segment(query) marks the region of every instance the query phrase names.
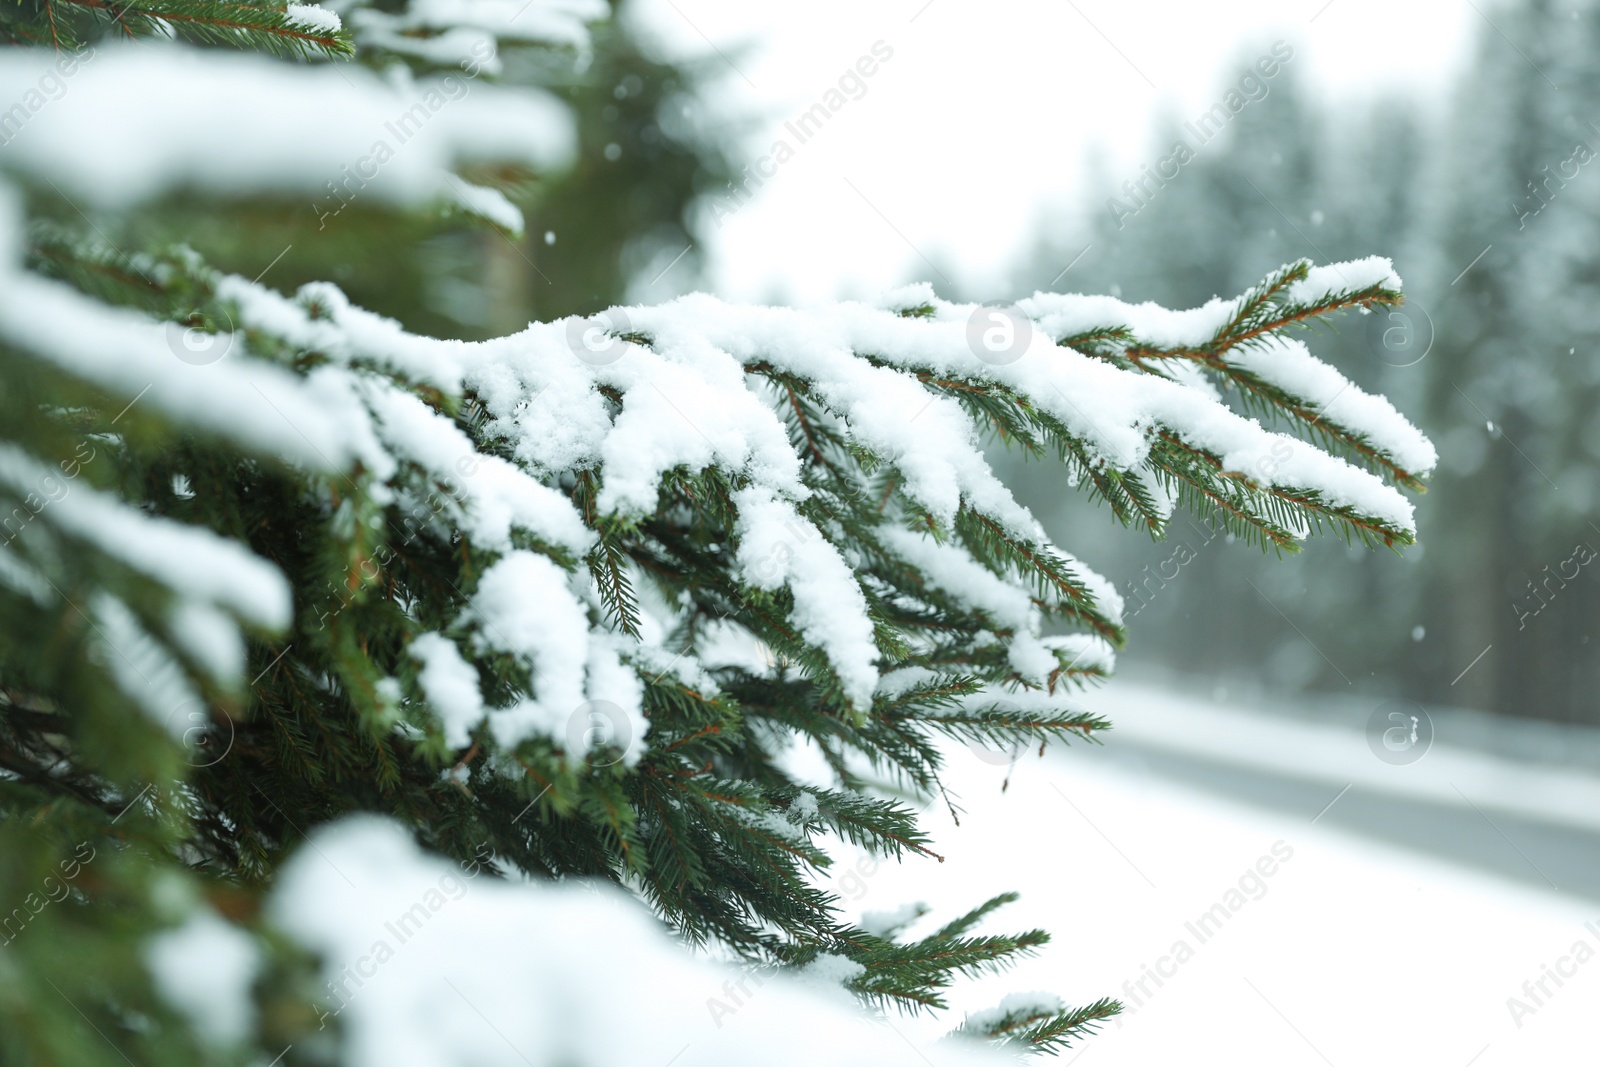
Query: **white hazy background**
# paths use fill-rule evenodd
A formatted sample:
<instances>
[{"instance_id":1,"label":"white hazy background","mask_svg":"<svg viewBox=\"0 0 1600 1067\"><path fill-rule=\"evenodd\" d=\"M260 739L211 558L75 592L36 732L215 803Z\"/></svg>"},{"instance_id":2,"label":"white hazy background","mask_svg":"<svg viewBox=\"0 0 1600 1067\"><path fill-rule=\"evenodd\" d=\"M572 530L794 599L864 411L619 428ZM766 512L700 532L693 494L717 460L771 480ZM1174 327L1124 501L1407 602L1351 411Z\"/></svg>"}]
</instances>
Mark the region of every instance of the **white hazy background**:
<instances>
[{"instance_id":1,"label":"white hazy background","mask_svg":"<svg viewBox=\"0 0 1600 1067\"><path fill-rule=\"evenodd\" d=\"M810 107L879 39L895 50L859 100L852 100L731 218L706 229L712 235L710 289L729 299L809 303L870 295L906 280L927 279L948 297L958 281L986 298L1003 296L1005 269L1058 210L1076 206L1090 152L1102 152L1113 174L1137 175L1139 164L1158 159L1153 123L1166 108L1188 119L1217 101L1241 62L1252 61L1280 37L1295 48L1293 67L1336 101L1402 91L1435 100L1495 11L1489 0L1275 0L1141 3L1124 0L895 0L889 3L825 0L799 5L770 5L724 0L641 0L633 14L671 54L726 54L725 77L710 102L720 115L751 122L750 158L765 154L785 121Z\"/></svg>"}]
</instances>

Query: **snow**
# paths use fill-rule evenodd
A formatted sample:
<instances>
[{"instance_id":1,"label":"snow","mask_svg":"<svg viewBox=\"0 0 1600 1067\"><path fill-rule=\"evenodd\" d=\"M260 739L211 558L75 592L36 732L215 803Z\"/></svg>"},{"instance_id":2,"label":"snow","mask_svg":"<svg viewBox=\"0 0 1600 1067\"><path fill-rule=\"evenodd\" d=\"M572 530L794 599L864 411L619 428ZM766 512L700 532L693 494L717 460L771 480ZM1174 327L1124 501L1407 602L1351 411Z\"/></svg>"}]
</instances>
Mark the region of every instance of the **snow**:
<instances>
[{"instance_id":1,"label":"snow","mask_svg":"<svg viewBox=\"0 0 1600 1067\"><path fill-rule=\"evenodd\" d=\"M863 930L873 935L886 938L907 926L927 913L927 906L919 902L911 902L888 909L863 912L857 924Z\"/></svg>"},{"instance_id":2,"label":"snow","mask_svg":"<svg viewBox=\"0 0 1600 1067\"><path fill-rule=\"evenodd\" d=\"M795 976L800 982L826 988L840 987L866 973L866 966L844 956L828 953L819 953L814 959L796 971Z\"/></svg>"},{"instance_id":3,"label":"snow","mask_svg":"<svg viewBox=\"0 0 1600 1067\"><path fill-rule=\"evenodd\" d=\"M900 558L910 563L925 575L932 588L965 606L983 612L1002 628L1038 635L1038 618L1029 591L989 570L958 545L947 543L941 544L922 534L891 527L881 531L882 542Z\"/></svg>"},{"instance_id":4,"label":"snow","mask_svg":"<svg viewBox=\"0 0 1600 1067\"><path fill-rule=\"evenodd\" d=\"M251 937L202 906L193 911L182 925L154 936L145 945L145 963L162 998L185 1015L201 1039L217 1046L229 1046L248 1040L256 1026L252 986L260 966L259 951Z\"/></svg>"},{"instance_id":5,"label":"snow","mask_svg":"<svg viewBox=\"0 0 1600 1067\"><path fill-rule=\"evenodd\" d=\"M1063 294L1040 292L1017 305L1034 318L1049 337L1058 341L1103 327L1126 326L1142 341L1153 347L1172 349L1197 347L1212 341L1236 312L1237 300L1215 297L1200 308L1175 310L1150 302L1130 304L1110 296L1095 294Z\"/></svg>"},{"instance_id":6,"label":"snow","mask_svg":"<svg viewBox=\"0 0 1600 1067\"><path fill-rule=\"evenodd\" d=\"M288 626L291 610L289 587L277 569L239 544L201 528L147 514L85 484L70 483L62 495L45 503L37 514L39 520L59 529L62 533L88 543L109 556L192 599L224 609L246 622L274 630ZM0 479L20 495L32 494L56 474L13 445L0 443Z\"/></svg>"},{"instance_id":7,"label":"snow","mask_svg":"<svg viewBox=\"0 0 1600 1067\"><path fill-rule=\"evenodd\" d=\"M1398 292L1403 287L1390 259L1379 256L1373 256L1358 260L1311 267L1305 278L1290 285L1285 294L1287 299L1294 304L1306 305L1321 303L1336 295L1378 286Z\"/></svg>"},{"instance_id":8,"label":"snow","mask_svg":"<svg viewBox=\"0 0 1600 1067\"><path fill-rule=\"evenodd\" d=\"M182 329L129 310L109 307L67 286L18 269L21 247L19 206L12 191L0 186L0 339L93 383L126 402L147 404L192 427L224 438L251 452L273 455L314 468L331 468L361 453L360 443L345 425L342 409L350 403L324 378L303 379L279 367L256 360L227 357L233 353L230 335L218 335L222 359L200 368L175 358L173 337Z\"/></svg>"},{"instance_id":9,"label":"snow","mask_svg":"<svg viewBox=\"0 0 1600 1067\"><path fill-rule=\"evenodd\" d=\"M770 491L753 487L739 491L734 497L739 514L736 530L739 540L737 560L742 580L757 588L770 590L786 584L794 596L793 618L807 643L822 650L843 684L847 698L859 709L868 706L879 678L875 663L879 656L864 597L851 569L835 546L788 504L775 498Z\"/></svg>"},{"instance_id":10,"label":"snow","mask_svg":"<svg viewBox=\"0 0 1600 1067\"><path fill-rule=\"evenodd\" d=\"M574 48L585 54L589 46L588 23L604 19L610 14L604 0L414 0L398 13L363 7L351 11L351 24L360 45L419 57L441 66L459 66L471 72L501 73L497 45L498 41L537 42Z\"/></svg>"},{"instance_id":11,"label":"snow","mask_svg":"<svg viewBox=\"0 0 1600 1067\"><path fill-rule=\"evenodd\" d=\"M1581 939L1599 947L1600 912L1594 902L1523 885L1383 845L1310 819L1318 812L1267 813L1169 783L1118 742L1137 731L1139 741L1287 774L1324 782L1329 801L1347 784L1427 799L1471 814L1475 803L1515 838L1500 813L1521 811L1594 827L1594 793L1578 789L1579 772L1509 764L1435 745L1425 758L1402 769L1373 759L1358 728L1337 743L1333 731L1118 681L1084 697L1082 703L1116 721L1102 748L1073 748L999 767L950 744L945 775L961 809L959 827L935 804L922 817L944 862L883 865L853 899L876 911L919 899L944 916L1005 889L1022 896L985 923L979 933L1043 927L1060 940L998 979L961 980L950 994L955 1012L990 1010L1000 989L1045 989L1079 1005L1108 994L1134 1009L1083 1045L1084 1066L1133 1067L1179 1062L1324 1063L1401 1067L1433 1061L1485 1067L1580 1062L1594 1040L1593 993L1600 971L1585 966L1519 1027L1506 1003ZM1201 943L1187 926L1220 903L1231 916ZM1233 1018L1222 1053L1195 1052L1221 1017ZM909 1022L907 1037L926 1042L948 1028L944 1019ZM1438 760L1435 783L1414 788L1408 781ZM1038 849L1039 826L1049 826L1058 846ZM854 851L842 851L836 869L848 872ZM1179 940L1191 949L1181 964L1173 953ZM1558 789L1539 784L1554 775L1566 782ZM1321 756L1330 747L1339 758L1337 769ZM1380 1009L1351 1012L1356 1000ZM1485 823L1485 841L1501 841Z\"/></svg>"},{"instance_id":12,"label":"snow","mask_svg":"<svg viewBox=\"0 0 1600 1067\"><path fill-rule=\"evenodd\" d=\"M519 549L507 554L483 572L464 622L473 627L477 654L504 652L519 657L531 668L535 695L489 711L490 728L499 745L509 748L531 737L549 738L564 750L569 760L580 761L592 749L608 743L624 750L624 760L630 767L642 756L648 724L642 712L643 688L636 671L623 665L617 636L592 631L585 606L574 591L572 578L546 556Z\"/></svg>"},{"instance_id":13,"label":"snow","mask_svg":"<svg viewBox=\"0 0 1600 1067\"><path fill-rule=\"evenodd\" d=\"M1233 765L1277 772L1291 766L1297 776L1329 785L1334 790L1353 785L1434 803L1459 804L1464 796L1469 802L1600 833L1600 779L1575 770L1547 766L1534 775L1519 772L1516 765L1464 749L1436 743L1419 761L1398 768L1373 760L1362 734L1330 725L1292 721L1230 708L1119 680L1112 688L1118 699L1106 712L1114 720L1117 734L1147 744L1201 755Z\"/></svg>"},{"instance_id":14,"label":"snow","mask_svg":"<svg viewBox=\"0 0 1600 1067\"><path fill-rule=\"evenodd\" d=\"M1120 624L1124 618L1125 601L1110 580L1092 570L1071 554L1053 545L1046 549L1058 562L1071 572L1078 584L1086 590L1098 610L1114 623Z\"/></svg>"},{"instance_id":15,"label":"snow","mask_svg":"<svg viewBox=\"0 0 1600 1067\"><path fill-rule=\"evenodd\" d=\"M240 677L245 669L246 653L241 633L226 614L209 604L185 598L175 605L167 622L167 631L182 649L215 681L227 685Z\"/></svg>"},{"instance_id":16,"label":"snow","mask_svg":"<svg viewBox=\"0 0 1600 1067\"><path fill-rule=\"evenodd\" d=\"M696 958L670 938L642 905L609 884L512 883L468 874L442 859L422 854L399 825L371 816L357 816L318 830L283 869L266 911L273 924L324 958L325 1011L337 1015L344 1042L342 1062L357 1067L428 1064L432 1067L526 1067L530 1063L559 1063L572 1067L665 1063L676 1055L700 1067L814 1067L925 1067L925 1053L902 1038L905 1022L874 1023L837 990L812 989L803 979L782 974L758 978ZM950 1067L1011 1062L987 1049L945 1046L937 1054ZM833 984L849 976L837 961L819 962L814 977Z\"/></svg>"},{"instance_id":17,"label":"snow","mask_svg":"<svg viewBox=\"0 0 1600 1067\"><path fill-rule=\"evenodd\" d=\"M336 34L343 26L339 14L315 4L309 5L290 2L286 9L286 21L297 26L328 35Z\"/></svg>"},{"instance_id":18,"label":"snow","mask_svg":"<svg viewBox=\"0 0 1600 1067\"><path fill-rule=\"evenodd\" d=\"M165 729L174 740L186 745L197 736L189 731L200 723L191 715L203 716L204 703L177 660L148 631L121 598L99 590L87 604L94 629L91 656L106 669L119 689L153 722Z\"/></svg>"},{"instance_id":19,"label":"snow","mask_svg":"<svg viewBox=\"0 0 1600 1067\"><path fill-rule=\"evenodd\" d=\"M454 642L435 632L417 635L408 647L408 653L421 664L418 680L424 695L443 727L446 743L453 748L464 748L468 743L470 730L482 721L485 713L475 668L464 659Z\"/></svg>"},{"instance_id":20,"label":"snow","mask_svg":"<svg viewBox=\"0 0 1600 1067\"><path fill-rule=\"evenodd\" d=\"M538 698L491 712L491 725L500 744L508 747L537 734L564 741L567 721L585 701L585 665L588 658L589 626L586 611L569 587L567 573L546 557L520 549L506 555L483 572L471 605L471 621L476 624L478 652L501 651L523 658L533 669Z\"/></svg>"},{"instance_id":21,"label":"snow","mask_svg":"<svg viewBox=\"0 0 1600 1067\"><path fill-rule=\"evenodd\" d=\"M982 1033L1012 1015L1029 1015L1055 1013L1065 1007L1059 996L1043 990L1009 994L1003 998L997 1007L973 1012L967 1016L967 1024L970 1029Z\"/></svg>"},{"instance_id":22,"label":"snow","mask_svg":"<svg viewBox=\"0 0 1600 1067\"><path fill-rule=\"evenodd\" d=\"M451 181L449 187L450 195L461 208L494 224L514 236L519 236L523 233L524 221L520 210L499 190L458 180Z\"/></svg>"},{"instance_id":23,"label":"snow","mask_svg":"<svg viewBox=\"0 0 1600 1067\"><path fill-rule=\"evenodd\" d=\"M1350 430L1366 439L1408 473L1427 474L1437 466L1438 456L1433 444L1383 397L1370 395L1344 378L1337 370L1314 357L1299 339L1270 336L1250 345L1235 347L1226 353L1224 362L1252 373L1263 380L1309 402L1323 421Z\"/></svg>"},{"instance_id":24,"label":"snow","mask_svg":"<svg viewBox=\"0 0 1600 1067\"><path fill-rule=\"evenodd\" d=\"M582 556L595 540L570 500L500 457L481 455L464 432L414 395L377 380L363 382L368 405L378 419L378 433L394 455L418 464L436 481L448 487L462 507L453 517L479 547L506 553L511 548L513 527L528 531L549 544Z\"/></svg>"},{"instance_id":25,"label":"snow","mask_svg":"<svg viewBox=\"0 0 1600 1067\"><path fill-rule=\"evenodd\" d=\"M1109 643L1097 635L1089 634L1069 634L1044 637L1043 644L1064 656L1068 664L1082 670L1096 669L1109 675L1115 668L1115 652Z\"/></svg>"},{"instance_id":26,"label":"snow","mask_svg":"<svg viewBox=\"0 0 1600 1067\"><path fill-rule=\"evenodd\" d=\"M328 198L330 186L344 190L328 209L351 197L413 204L450 195L453 165L465 162L519 162L541 170L564 167L573 157L576 136L565 105L539 90L468 83L459 73L398 86L362 66L293 66L264 57L146 42L137 45L105 44L70 79L70 92L49 103L48 121L31 122L8 144L0 168L52 183L76 203L119 209L184 187L211 194L296 193ZM0 98L15 99L34 88L51 58L31 50L13 49L0 56ZM203 143L196 144L195 130L208 130Z\"/></svg>"}]
</instances>

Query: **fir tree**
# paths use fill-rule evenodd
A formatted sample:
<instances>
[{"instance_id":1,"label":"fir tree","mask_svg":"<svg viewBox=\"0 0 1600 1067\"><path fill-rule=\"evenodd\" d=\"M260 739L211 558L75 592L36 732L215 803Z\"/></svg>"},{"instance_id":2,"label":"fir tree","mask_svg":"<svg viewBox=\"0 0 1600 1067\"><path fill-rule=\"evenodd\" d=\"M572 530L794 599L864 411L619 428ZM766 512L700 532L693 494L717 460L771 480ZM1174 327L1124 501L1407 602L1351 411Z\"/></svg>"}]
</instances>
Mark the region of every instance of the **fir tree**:
<instances>
[{"instance_id":1,"label":"fir tree","mask_svg":"<svg viewBox=\"0 0 1600 1067\"><path fill-rule=\"evenodd\" d=\"M483 342L432 339L359 307L326 281L285 294L172 239L180 195L208 224L276 197L335 196L338 210L444 212L518 235L524 204L574 157L567 113L518 79L583 43L587 3L520 5L304 8L188 1L144 8L51 3L11 11L0 90L25 101L6 156L0 240L0 412L0 621L0 1058L15 1063L370 1062L376 1031L417 1021L330 1010L346 960L318 958L312 919L293 908L306 854L388 870L393 848L361 815L381 815L470 877L613 881L637 894L682 941L755 968L825 976L884 1012L938 1010L956 978L999 970L1048 942L1046 932L983 933L1004 893L924 934L860 928L818 881L842 841L889 860L932 860L914 808L939 792L945 738L1006 747L1093 739L1110 724L1073 706L1073 690L1107 676L1126 631L1115 589L1049 540L988 467L985 438L1049 461L1117 520L1159 538L1181 506L1264 548L1291 551L1318 528L1396 548L1415 540L1410 505L1395 487L1419 488L1433 449L1394 409L1318 362L1292 334L1332 313L1396 305L1402 296L1387 260L1285 265L1239 297L1186 312L1043 292L1004 309L951 304L924 286L819 311L732 306L703 295L548 322ZM1119 1007L1033 999L968 1018L960 1032L1039 1051L1075 1044ZM795 776L786 753L801 743L821 752L835 779L826 788ZM132 147L121 159L77 134L105 116ZM1300 435L1273 432L1219 402L1218 387ZM109 37L191 37L208 48L116 46ZM67 91L35 108L26 93L53 69ZM460 1062L527 1058L495 1045ZM280 53L273 61L230 56L217 45ZM192 123L225 113L198 150ZM135 91L189 110L127 105Z\"/></svg>"}]
</instances>

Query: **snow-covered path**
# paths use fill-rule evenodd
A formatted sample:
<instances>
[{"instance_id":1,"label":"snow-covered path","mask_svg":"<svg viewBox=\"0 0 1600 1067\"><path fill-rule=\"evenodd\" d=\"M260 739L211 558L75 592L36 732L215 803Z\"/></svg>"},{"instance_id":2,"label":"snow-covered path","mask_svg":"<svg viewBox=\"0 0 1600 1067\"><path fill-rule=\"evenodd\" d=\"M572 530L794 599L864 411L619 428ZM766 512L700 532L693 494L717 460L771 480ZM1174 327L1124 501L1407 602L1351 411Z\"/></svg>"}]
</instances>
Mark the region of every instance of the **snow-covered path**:
<instances>
[{"instance_id":1,"label":"snow-covered path","mask_svg":"<svg viewBox=\"0 0 1600 1067\"><path fill-rule=\"evenodd\" d=\"M1018 761L1006 793L998 792L1007 768L957 749L949 773L966 809L957 828L943 810L929 813L944 862L887 866L839 887L858 910L879 910L922 899L935 907L930 924L1002 890L1017 889L1023 898L990 922L994 931L1040 926L1058 935L1056 944L1018 970L954 991L957 1009L989 1007L1008 991L1051 990L1078 1004L1111 993L1135 1010L1062 1062L1097 1067L1193 1064L1489 1067L1530 1064L1552 1066L1600 1063L1600 902L1507 877L1425 856L1341 826L1331 814L1354 797L1400 824L1433 820L1446 805L1429 775L1460 789L1458 807L1519 856L1518 826L1538 821L1570 830L1569 840L1600 852L1600 836L1580 828L1586 779L1574 774L1551 788L1553 770L1475 763L1472 754L1436 746L1407 779L1375 777L1354 787L1320 818L1317 805L1301 810L1246 806L1179 784L1136 753L1155 735L1182 749L1181 729L1154 731L1182 702L1117 682L1090 701L1124 724L1123 741ZM1316 750L1305 755L1306 780L1331 799L1340 789L1321 780L1361 769L1338 737L1291 724ZM944 1021L896 1020L895 1024L938 1065ZM1479 789L1503 790L1499 808L1483 803ZM1512 1012L1513 996L1530 1010Z\"/></svg>"}]
</instances>

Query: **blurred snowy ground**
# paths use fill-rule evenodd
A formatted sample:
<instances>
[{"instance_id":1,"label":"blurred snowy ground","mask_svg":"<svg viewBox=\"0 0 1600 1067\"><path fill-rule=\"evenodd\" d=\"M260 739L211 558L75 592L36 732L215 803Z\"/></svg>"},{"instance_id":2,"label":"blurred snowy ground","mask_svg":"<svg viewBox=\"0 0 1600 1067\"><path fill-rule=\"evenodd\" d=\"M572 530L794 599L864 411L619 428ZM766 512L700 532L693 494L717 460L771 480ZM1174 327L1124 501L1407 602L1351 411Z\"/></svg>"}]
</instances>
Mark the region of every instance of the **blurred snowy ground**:
<instances>
[{"instance_id":1,"label":"blurred snowy ground","mask_svg":"<svg viewBox=\"0 0 1600 1067\"><path fill-rule=\"evenodd\" d=\"M1595 1063L1600 1027L1600 877L1600 779L1552 765L1497 758L1441 740L1418 762L1397 768L1374 758L1360 729L1241 711L1118 681L1085 700L1119 725L1104 745L1020 758L1002 795L1008 767L957 746L950 754L950 780L964 808L958 828L943 808L929 810L930 826L946 862L921 861L843 876L834 884L859 911L885 910L923 899L935 909L922 923L936 923L996 892L1017 889L1023 898L990 921L991 931L1044 927L1058 943L1011 973L958 988L951 1001L959 1011L991 1006L1007 991L1052 990L1079 1004L1108 993L1142 1006L1061 1061L1093 1067L1166 1064L1335 1065L1555 1065ZM945 1021L894 1020L937 1066ZM1512 996L1531 1008L1512 1017ZM1566 970L1558 985L1545 968Z\"/></svg>"}]
</instances>

